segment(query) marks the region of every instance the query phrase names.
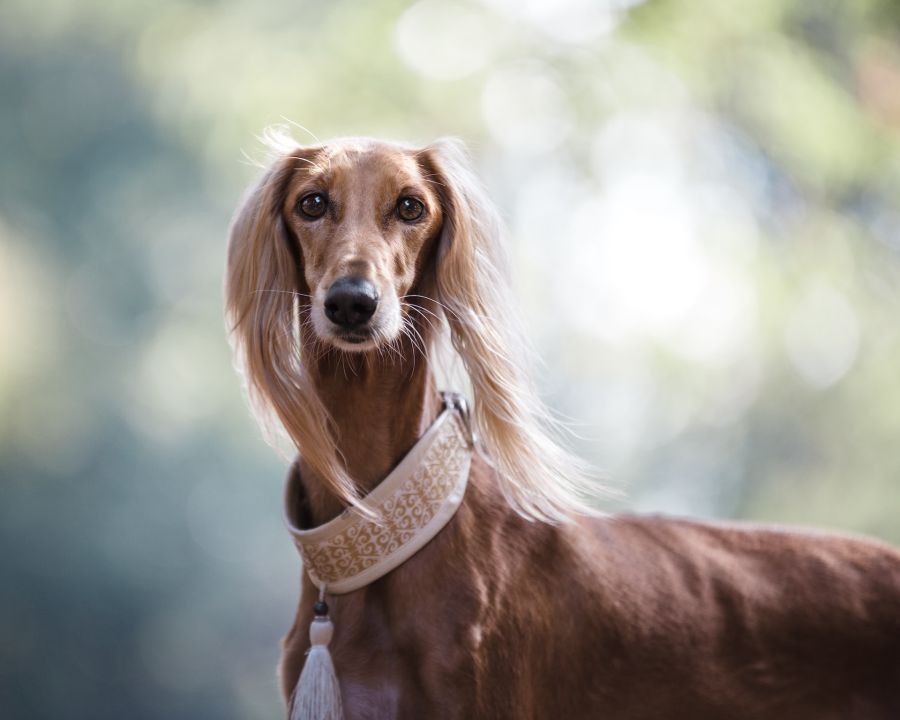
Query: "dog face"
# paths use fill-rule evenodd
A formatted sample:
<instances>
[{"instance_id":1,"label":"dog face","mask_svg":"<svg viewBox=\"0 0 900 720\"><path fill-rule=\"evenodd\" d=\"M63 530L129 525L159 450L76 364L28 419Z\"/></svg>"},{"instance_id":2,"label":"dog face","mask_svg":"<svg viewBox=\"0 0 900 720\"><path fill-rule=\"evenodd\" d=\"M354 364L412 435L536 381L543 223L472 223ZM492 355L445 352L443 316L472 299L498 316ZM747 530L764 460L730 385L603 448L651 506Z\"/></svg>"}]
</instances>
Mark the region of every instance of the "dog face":
<instances>
[{"instance_id":1,"label":"dog face","mask_svg":"<svg viewBox=\"0 0 900 720\"><path fill-rule=\"evenodd\" d=\"M309 314L318 340L346 351L364 351L395 339L401 331L404 299L420 278L442 221L441 203L428 178L428 169L416 151L374 142L343 142L304 151L288 181L281 212L285 228L298 245L303 277L309 291Z\"/></svg>"}]
</instances>

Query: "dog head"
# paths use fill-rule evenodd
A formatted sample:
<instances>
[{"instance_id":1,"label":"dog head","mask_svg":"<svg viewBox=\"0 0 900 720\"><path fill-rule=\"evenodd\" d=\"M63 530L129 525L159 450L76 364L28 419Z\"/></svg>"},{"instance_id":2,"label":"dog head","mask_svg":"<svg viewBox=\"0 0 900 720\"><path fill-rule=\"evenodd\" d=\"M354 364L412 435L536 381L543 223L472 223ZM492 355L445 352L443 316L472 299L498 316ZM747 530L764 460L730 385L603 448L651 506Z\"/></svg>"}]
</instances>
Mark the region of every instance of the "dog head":
<instances>
[{"instance_id":1,"label":"dog head","mask_svg":"<svg viewBox=\"0 0 900 720\"><path fill-rule=\"evenodd\" d=\"M284 241L295 247L299 282L307 301L309 317L318 340L348 352L368 351L395 340L402 329L402 303L421 281L443 219L441 199L433 182L434 172L427 153L390 144L371 141L343 141L311 148L303 148L286 162L294 167L281 191L282 199L278 221L284 230Z\"/></svg>"}]
</instances>

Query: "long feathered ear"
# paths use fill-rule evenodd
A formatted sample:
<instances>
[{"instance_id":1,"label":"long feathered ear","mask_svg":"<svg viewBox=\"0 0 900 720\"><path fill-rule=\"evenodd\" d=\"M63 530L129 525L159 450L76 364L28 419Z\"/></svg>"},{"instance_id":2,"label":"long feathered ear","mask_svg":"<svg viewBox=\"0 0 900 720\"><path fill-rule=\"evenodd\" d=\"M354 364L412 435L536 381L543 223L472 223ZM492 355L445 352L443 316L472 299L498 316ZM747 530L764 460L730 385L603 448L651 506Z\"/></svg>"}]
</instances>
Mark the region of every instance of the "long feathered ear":
<instances>
[{"instance_id":1,"label":"long feathered ear","mask_svg":"<svg viewBox=\"0 0 900 720\"><path fill-rule=\"evenodd\" d=\"M528 363L531 352L517 318L506 275L502 244L502 224L480 183L471 171L464 147L460 141L443 139L426 148L423 154L441 199L444 216L436 269L437 297L445 312L454 348L462 359L472 384L475 422L487 454L498 472L500 485L509 503L523 516L552 522L564 521L573 513L593 513L585 501L593 489L582 462L563 449L558 439L562 428L541 402L533 384Z\"/></svg>"},{"instance_id":2,"label":"long feathered ear","mask_svg":"<svg viewBox=\"0 0 900 720\"><path fill-rule=\"evenodd\" d=\"M237 366L244 376L252 407L269 440L274 444L279 426L286 432L304 459L324 480L338 497L349 503L357 503L358 495L335 449L330 418L309 378L302 368L299 345L300 335L295 326L303 280L301 250L290 242L282 215L288 183L303 157L303 148L296 147L274 163L245 197L235 216L231 227L225 282L226 319Z\"/></svg>"}]
</instances>

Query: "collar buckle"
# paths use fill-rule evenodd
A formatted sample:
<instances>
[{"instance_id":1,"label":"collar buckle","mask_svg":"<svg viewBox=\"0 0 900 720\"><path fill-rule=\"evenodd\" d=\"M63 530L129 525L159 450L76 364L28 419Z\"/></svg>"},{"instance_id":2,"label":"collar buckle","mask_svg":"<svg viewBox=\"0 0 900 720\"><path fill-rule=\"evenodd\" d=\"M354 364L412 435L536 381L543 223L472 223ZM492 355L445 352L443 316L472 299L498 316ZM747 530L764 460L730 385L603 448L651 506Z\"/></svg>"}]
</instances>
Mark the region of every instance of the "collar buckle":
<instances>
[{"instance_id":1,"label":"collar buckle","mask_svg":"<svg viewBox=\"0 0 900 720\"><path fill-rule=\"evenodd\" d=\"M458 411L460 415L467 434L467 441L471 449L475 449L478 439L477 434L475 431L468 403L466 399L461 393L446 391L442 393L444 405L445 409L454 409Z\"/></svg>"}]
</instances>

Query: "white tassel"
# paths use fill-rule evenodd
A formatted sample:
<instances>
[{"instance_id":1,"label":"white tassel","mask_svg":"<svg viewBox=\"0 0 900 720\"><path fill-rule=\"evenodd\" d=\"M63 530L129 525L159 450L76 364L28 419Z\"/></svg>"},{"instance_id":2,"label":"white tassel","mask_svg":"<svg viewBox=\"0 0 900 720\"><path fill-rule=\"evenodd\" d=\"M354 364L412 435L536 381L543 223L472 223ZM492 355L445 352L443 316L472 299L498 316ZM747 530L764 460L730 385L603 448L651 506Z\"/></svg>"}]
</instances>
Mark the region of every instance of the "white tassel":
<instances>
[{"instance_id":1,"label":"white tassel","mask_svg":"<svg viewBox=\"0 0 900 720\"><path fill-rule=\"evenodd\" d=\"M320 598L314 608L315 616L310 626L310 636L311 646L306 656L303 669L293 694L290 720L343 720L343 714L340 690L333 663L327 646L331 640L333 633L333 625L329 618L327 605L324 601L324 585L320 590Z\"/></svg>"}]
</instances>

